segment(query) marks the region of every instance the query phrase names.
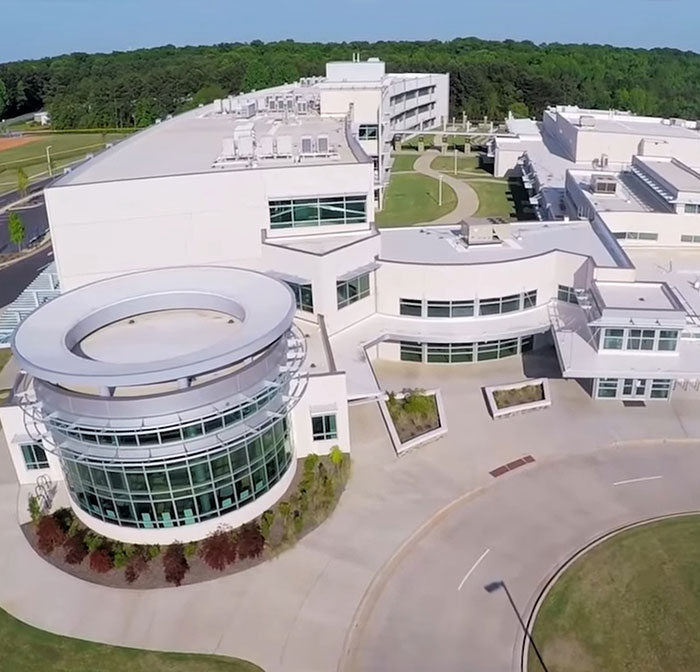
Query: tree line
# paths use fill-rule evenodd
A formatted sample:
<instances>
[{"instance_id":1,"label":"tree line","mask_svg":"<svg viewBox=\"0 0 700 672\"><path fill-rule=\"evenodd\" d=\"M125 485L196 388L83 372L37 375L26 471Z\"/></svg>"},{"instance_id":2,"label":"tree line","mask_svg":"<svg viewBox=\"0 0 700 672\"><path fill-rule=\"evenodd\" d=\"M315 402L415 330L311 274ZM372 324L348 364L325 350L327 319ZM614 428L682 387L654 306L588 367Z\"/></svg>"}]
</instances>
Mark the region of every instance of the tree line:
<instances>
[{"instance_id":1,"label":"tree line","mask_svg":"<svg viewBox=\"0 0 700 672\"><path fill-rule=\"evenodd\" d=\"M472 37L445 41L397 41L337 43L255 42L179 48L172 46L106 54L75 53L56 57L0 64L0 119L46 108L51 112L54 128L116 128L148 125L157 119L228 94L282 84L305 76L322 75L327 60L347 60L358 50L364 58L374 55L386 61L389 72L449 72L451 76L450 97L451 114L500 118L510 110L537 117L546 106L557 103L599 108L630 109L638 114L700 118L700 54L670 49L645 50L597 45L536 44L526 41L484 41Z\"/></svg>"}]
</instances>

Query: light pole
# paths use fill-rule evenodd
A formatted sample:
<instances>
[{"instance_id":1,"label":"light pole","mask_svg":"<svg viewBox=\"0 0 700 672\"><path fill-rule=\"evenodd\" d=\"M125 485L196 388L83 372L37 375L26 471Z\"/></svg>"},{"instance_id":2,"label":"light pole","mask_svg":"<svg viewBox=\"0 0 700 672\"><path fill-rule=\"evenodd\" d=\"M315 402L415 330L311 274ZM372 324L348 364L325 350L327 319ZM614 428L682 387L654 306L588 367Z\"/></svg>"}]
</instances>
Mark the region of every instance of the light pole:
<instances>
[{"instance_id":1,"label":"light pole","mask_svg":"<svg viewBox=\"0 0 700 672\"><path fill-rule=\"evenodd\" d=\"M455 143L454 148L454 174L456 177L457 173L457 148ZM455 142L456 144L456 139Z\"/></svg>"},{"instance_id":2,"label":"light pole","mask_svg":"<svg viewBox=\"0 0 700 672\"><path fill-rule=\"evenodd\" d=\"M483 588L489 593L494 593L502 588L505 592L509 602L527 639L531 645L538 660L544 672L548 672L548 670L532 636L522 618L518 609L506 584L504 581L500 580L488 584Z\"/></svg>"},{"instance_id":3,"label":"light pole","mask_svg":"<svg viewBox=\"0 0 700 672\"><path fill-rule=\"evenodd\" d=\"M53 176L52 175L52 167L51 162L50 151L52 146L50 145L46 147L46 152L47 168L49 177Z\"/></svg>"},{"instance_id":4,"label":"light pole","mask_svg":"<svg viewBox=\"0 0 700 672\"><path fill-rule=\"evenodd\" d=\"M441 174L439 177L439 191L438 198L439 202L438 205L442 207L443 189L443 177Z\"/></svg>"}]
</instances>

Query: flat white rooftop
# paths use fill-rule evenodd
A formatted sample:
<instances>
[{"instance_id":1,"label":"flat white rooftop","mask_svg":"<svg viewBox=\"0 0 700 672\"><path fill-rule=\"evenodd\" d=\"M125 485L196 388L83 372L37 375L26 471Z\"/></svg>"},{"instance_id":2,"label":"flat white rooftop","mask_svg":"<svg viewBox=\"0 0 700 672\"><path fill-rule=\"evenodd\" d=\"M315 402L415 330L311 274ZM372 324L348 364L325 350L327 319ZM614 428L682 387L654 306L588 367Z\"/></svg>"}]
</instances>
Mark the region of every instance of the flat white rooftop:
<instances>
[{"instance_id":1,"label":"flat white rooftop","mask_svg":"<svg viewBox=\"0 0 700 672\"><path fill-rule=\"evenodd\" d=\"M660 210L659 202L653 199L649 193L638 182L638 178L628 172L604 173L616 179L616 193L596 193L591 191L592 179L594 175L601 175L601 171L577 169L570 171L571 176L575 179L585 197L595 208L599 212L654 212Z\"/></svg>"},{"instance_id":2,"label":"flat white rooftop","mask_svg":"<svg viewBox=\"0 0 700 672\"><path fill-rule=\"evenodd\" d=\"M74 347L74 351L96 361L127 364L139 362L144 363L184 356L211 347L228 338L235 338L235 333L240 324L228 314L212 310L162 310L133 316L108 325L90 334Z\"/></svg>"},{"instance_id":3,"label":"flat white rooftop","mask_svg":"<svg viewBox=\"0 0 700 672\"><path fill-rule=\"evenodd\" d=\"M354 163L358 160L347 142L343 120L321 117L315 113L297 116L286 116L282 113L258 113L255 117L248 119L229 114L219 114L213 104L177 116L139 132L86 162L60 179L58 186L131 179L214 172L214 171L302 165L322 165L336 163ZM280 138L288 138L290 149L288 155L265 158L263 151L257 150L257 161L236 159L215 165L225 152L223 143L242 131L253 131L260 148L266 137L275 140L279 147ZM331 151L324 155L302 155L302 137L311 137L315 141L319 136L326 136Z\"/></svg>"},{"instance_id":4,"label":"flat white rooftop","mask_svg":"<svg viewBox=\"0 0 700 672\"><path fill-rule=\"evenodd\" d=\"M678 310L678 306L667 293L661 283L649 282L596 282L596 286L606 308L617 309L642 310Z\"/></svg>"},{"instance_id":5,"label":"flat white rooftop","mask_svg":"<svg viewBox=\"0 0 700 672\"><path fill-rule=\"evenodd\" d=\"M388 229L381 231L381 246L380 261L389 261L421 264L470 264L495 263L531 257L559 250L593 258L598 266L617 266L614 255L618 250L611 250L597 234L587 220L566 222L523 222L505 226L508 235L499 243L477 244L467 245L462 237L460 228L452 226Z\"/></svg>"},{"instance_id":6,"label":"flat white rooftop","mask_svg":"<svg viewBox=\"0 0 700 672\"><path fill-rule=\"evenodd\" d=\"M634 163L639 165L644 169L658 176L665 181L679 192L696 193L700 193L700 174L676 159L668 158L653 158L641 156L637 156ZM700 154L698 158L700 161Z\"/></svg>"}]
</instances>

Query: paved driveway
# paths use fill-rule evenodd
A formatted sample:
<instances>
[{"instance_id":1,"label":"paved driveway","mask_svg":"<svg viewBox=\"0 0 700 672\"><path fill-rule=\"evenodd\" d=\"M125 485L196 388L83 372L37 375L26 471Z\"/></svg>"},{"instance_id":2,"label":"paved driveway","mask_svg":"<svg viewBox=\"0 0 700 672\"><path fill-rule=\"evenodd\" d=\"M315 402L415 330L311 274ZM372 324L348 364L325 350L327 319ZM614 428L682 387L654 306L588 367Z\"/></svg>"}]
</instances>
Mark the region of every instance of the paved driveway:
<instances>
[{"instance_id":1,"label":"paved driveway","mask_svg":"<svg viewBox=\"0 0 700 672\"><path fill-rule=\"evenodd\" d=\"M616 441L700 437L700 421L696 400L631 409L590 402L574 382L554 381L555 402L551 410L495 422L486 415L480 390L482 382L516 380L523 375L519 359L486 366L456 367L389 365L378 368L381 381L396 390L408 385L440 386L444 392L450 430L446 438L396 459L375 404L352 407L353 473L347 490L332 517L287 553L251 570L204 584L151 591L109 589L86 583L61 573L39 558L27 545L17 525L17 516L26 517L26 494L10 484L0 486L0 605L21 619L48 630L88 639L136 647L221 653L250 659L271 672L331 672L337 668L358 609L376 578L406 540L450 502L477 488L486 487L485 494L473 500L451 527L440 528L398 568L397 583L390 582L361 638L362 666L367 654L394 667L393 642L408 642L386 625L399 617L392 603L405 607L405 628L416 634L432 618L446 629L445 642L452 644L468 624L472 642L483 637L485 645L498 640L508 653L516 641L512 618L494 594L487 602L475 582L499 577L513 582L517 600L526 602L543 573L556 563L562 550L579 545L595 526L587 527L587 488L594 494L618 476L612 467L601 473L595 465L609 453L590 454ZM693 451L665 446L619 450L628 460L619 473L634 476L662 468L654 463L635 462L639 455L681 457ZM600 523L607 529L610 521L639 515L621 493L601 500ZM489 476L488 471L525 453L534 455L537 463L499 481ZM491 553L467 588L465 604L455 599L455 585L487 546ZM434 589L453 596L441 616L440 601L429 597ZM641 489L626 494L653 509L655 502ZM541 463L561 459L561 472L534 481L551 468ZM425 592L415 595L406 589L411 577L425 583ZM697 473L696 462L678 462L678 474ZM493 650L475 649L473 661L481 666ZM537 543L541 549L516 572L530 545ZM433 669L412 665L425 660L415 656L402 671ZM511 661L511 655L500 653L493 664ZM687 481L673 481L679 498ZM448 652L435 658L438 664L448 665ZM458 648L453 659L462 661L466 649ZM424 599L425 613L410 611ZM444 564L428 564L436 554ZM386 638L388 645L377 648L376 642ZM429 632L422 641L432 646ZM454 669L478 669L461 664ZM538 520L536 527L520 526Z\"/></svg>"},{"instance_id":2,"label":"paved driveway","mask_svg":"<svg viewBox=\"0 0 700 672\"><path fill-rule=\"evenodd\" d=\"M483 588L488 583L504 580L526 619L537 596L554 569L587 542L612 529L657 515L700 509L700 492L696 482L700 469L700 445L636 446L556 461L504 477L496 486L460 505L415 545L374 599L369 618L353 641L353 656L345 671L380 672L388 670L446 672L502 672L519 670L523 632L503 590L489 595ZM659 477L653 480L635 481L639 478Z\"/></svg>"}]
</instances>

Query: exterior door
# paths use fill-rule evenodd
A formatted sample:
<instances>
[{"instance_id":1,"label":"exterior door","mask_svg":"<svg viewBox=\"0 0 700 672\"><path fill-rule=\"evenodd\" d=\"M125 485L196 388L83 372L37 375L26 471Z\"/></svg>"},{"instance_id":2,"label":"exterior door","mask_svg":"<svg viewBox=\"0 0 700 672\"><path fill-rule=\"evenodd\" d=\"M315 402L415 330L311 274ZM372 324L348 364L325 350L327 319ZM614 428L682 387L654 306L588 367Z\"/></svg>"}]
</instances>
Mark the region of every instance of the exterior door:
<instances>
[{"instance_id":1,"label":"exterior door","mask_svg":"<svg viewBox=\"0 0 700 672\"><path fill-rule=\"evenodd\" d=\"M622 399L645 399L647 396L647 385L649 381L645 379L624 379L623 382Z\"/></svg>"}]
</instances>

